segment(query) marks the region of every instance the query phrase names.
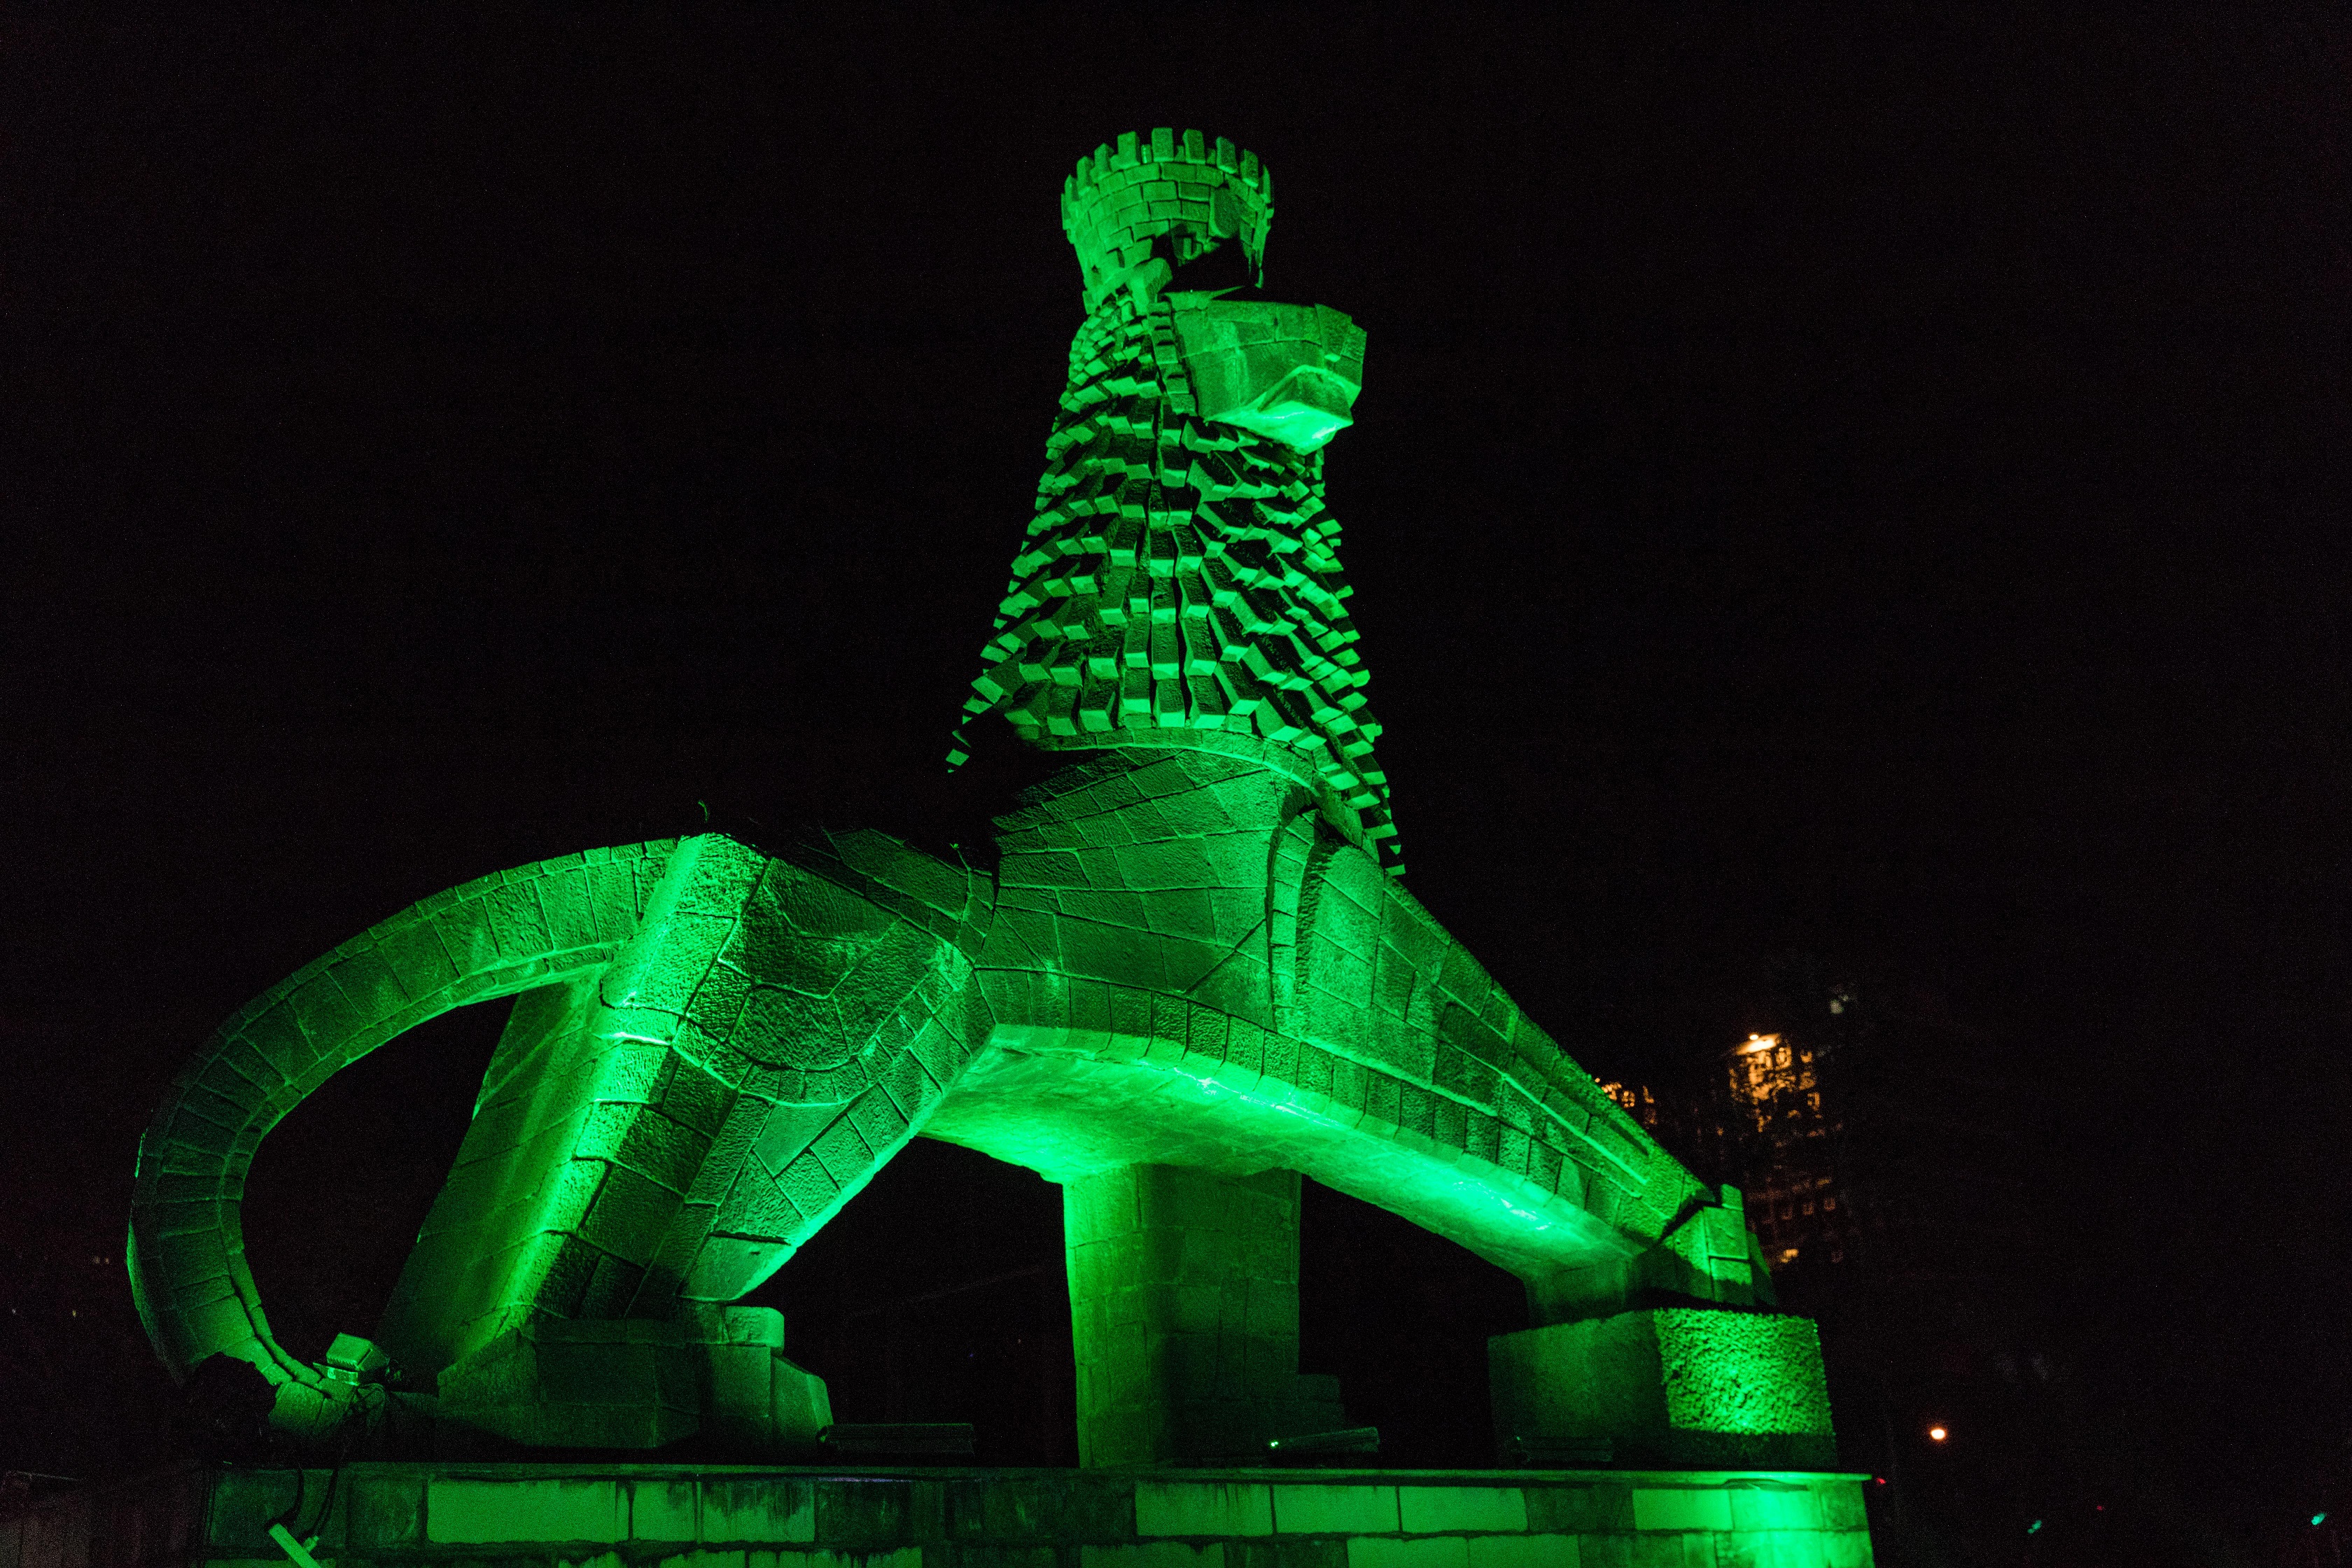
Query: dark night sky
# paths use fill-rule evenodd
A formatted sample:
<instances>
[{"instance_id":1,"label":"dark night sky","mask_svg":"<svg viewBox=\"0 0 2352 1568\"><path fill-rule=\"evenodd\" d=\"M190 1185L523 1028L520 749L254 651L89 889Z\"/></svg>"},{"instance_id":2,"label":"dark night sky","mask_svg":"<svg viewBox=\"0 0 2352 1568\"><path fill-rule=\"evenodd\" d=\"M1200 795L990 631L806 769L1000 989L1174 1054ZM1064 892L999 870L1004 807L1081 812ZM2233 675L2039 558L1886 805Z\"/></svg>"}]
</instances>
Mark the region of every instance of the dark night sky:
<instances>
[{"instance_id":1,"label":"dark night sky","mask_svg":"<svg viewBox=\"0 0 2352 1568\"><path fill-rule=\"evenodd\" d=\"M2062 1293L2118 1423L2169 1426L2239 1473L2343 1466L2347 1436L2347 749L2343 510L2352 265L2352 31L2335 8L1834 6L1248 12L1177 5L1142 9L698 10L688 18L501 6L499 20L394 7L16 16L0 26L0 390L6 418L8 924L0 954L0 1041L23 1068L5 1110L12 1387L104 1358L82 1336L121 1330L119 1253L136 1129L213 1022L321 950L439 887L532 858L727 817L920 826L955 809L936 763L1029 503L1079 299L1054 201L1072 158L1122 129L1195 125L1262 152L1278 181L1269 288L1349 310L1370 332L1368 391L1329 467L1414 890L1591 1068L1646 1072L1764 955L1797 949L1937 990L2053 1126L2042 1214L2084 1260ZM457 1135L485 1031L453 1023L373 1073L299 1150L361 1166L379 1230L411 1227ZM317 1268L298 1233L320 1177L263 1156L254 1231L263 1270ZM0 1464L57 1469L44 1436L11 1429Z\"/></svg>"}]
</instances>

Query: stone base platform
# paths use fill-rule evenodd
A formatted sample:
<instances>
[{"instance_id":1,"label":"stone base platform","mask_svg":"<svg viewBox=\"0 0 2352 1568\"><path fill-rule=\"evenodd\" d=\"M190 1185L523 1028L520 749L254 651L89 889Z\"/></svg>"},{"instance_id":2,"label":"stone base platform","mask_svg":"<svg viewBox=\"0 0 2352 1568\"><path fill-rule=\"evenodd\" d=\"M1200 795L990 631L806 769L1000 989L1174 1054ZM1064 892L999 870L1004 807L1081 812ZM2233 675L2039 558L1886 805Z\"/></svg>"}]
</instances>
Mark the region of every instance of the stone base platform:
<instances>
[{"instance_id":1,"label":"stone base platform","mask_svg":"<svg viewBox=\"0 0 2352 1568\"><path fill-rule=\"evenodd\" d=\"M223 1467L184 1470L45 1499L0 1521L0 1568L302 1568L305 1556L320 1568L1864 1568L1872 1562L1859 1475L1821 1471L1098 1469L763 1468L644 1463L492 1464L351 1462L337 1471Z\"/></svg>"}]
</instances>

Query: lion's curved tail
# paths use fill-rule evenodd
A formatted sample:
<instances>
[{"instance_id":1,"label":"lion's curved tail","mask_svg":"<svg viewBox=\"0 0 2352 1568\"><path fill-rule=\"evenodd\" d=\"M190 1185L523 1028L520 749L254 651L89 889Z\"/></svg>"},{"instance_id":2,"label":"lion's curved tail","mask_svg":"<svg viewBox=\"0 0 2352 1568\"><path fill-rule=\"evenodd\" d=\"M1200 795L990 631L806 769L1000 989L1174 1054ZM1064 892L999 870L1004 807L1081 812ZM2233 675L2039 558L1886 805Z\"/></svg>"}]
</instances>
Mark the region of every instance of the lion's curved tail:
<instances>
[{"instance_id":1,"label":"lion's curved tail","mask_svg":"<svg viewBox=\"0 0 2352 1568\"><path fill-rule=\"evenodd\" d=\"M533 989L607 963L635 931L676 841L663 840L560 858L484 878L425 900L313 962L229 1017L185 1070L141 1141L126 1260L141 1319L157 1352L177 1379L216 1354L253 1363L277 1390L271 1425L301 1441L326 1438L352 1414L358 1391L289 1353L274 1341L245 1258L240 1214L244 1182L255 1152L271 1128L335 1072L402 1033L454 1007Z\"/></svg>"}]
</instances>

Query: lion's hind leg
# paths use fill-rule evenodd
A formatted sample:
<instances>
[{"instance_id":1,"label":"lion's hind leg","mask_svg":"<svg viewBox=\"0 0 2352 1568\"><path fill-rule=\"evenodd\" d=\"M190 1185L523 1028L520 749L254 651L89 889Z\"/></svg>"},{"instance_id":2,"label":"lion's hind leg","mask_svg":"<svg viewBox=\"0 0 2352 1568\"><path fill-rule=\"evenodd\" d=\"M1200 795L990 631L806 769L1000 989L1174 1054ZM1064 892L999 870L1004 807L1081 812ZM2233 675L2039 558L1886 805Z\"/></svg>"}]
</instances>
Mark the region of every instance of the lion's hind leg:
<instances>
[{"instance_id":1,"label":"lion's hind leg","mask_svg":"<svg viewBox=\"0 0 2352 1568\"><path fill-rule=\"evenodd\" d=\"M716 835L682 844L649 904L640 932L583 996L532 1013L549 1037L531 1044L535 1069L562 1080L532 1121L490 1131L509 1145L503 1192L530 1194L505 1209L499 1235L435 1246L441 1205L410 1267L420 1277L470 1268L466 1320L406 1336L449 1346L440 1383L444 1415L526 1443L652 1447L708 1426L744 1438L821 1424L823 1387L780 1358L781 1321L771 1312L726 1306L768 1277L907 1142L988 1030L987 1016L953 922L824 852L777 859ZM465 1206L467 1165L496 1152L468 1149L442 1202ZM453 1301L404 1278L403 1304ZM866 851L918 852L865 835Z\"/></svg>"}]
</instances>

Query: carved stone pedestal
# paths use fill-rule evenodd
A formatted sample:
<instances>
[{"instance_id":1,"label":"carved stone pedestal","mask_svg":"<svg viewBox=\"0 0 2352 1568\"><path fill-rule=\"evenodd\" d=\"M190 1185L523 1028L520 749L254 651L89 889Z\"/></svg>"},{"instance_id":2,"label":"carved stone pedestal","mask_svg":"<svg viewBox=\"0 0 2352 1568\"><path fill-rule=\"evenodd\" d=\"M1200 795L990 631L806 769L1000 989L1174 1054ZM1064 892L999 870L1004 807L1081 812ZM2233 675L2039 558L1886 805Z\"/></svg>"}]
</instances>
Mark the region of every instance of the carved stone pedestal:
<instances>
[{"instance_id":1,"label":"carved stone pedestal","mask_svg":"<svg viewBox=\"0 0 2352 1568\"><path fill-rule=\"evenodd\" d=\"M1810 1319L1768 1311L1692 1307L1642 1310L1496 1336L1488 1343L1498 1451L1536 1464L1569 1452L1638 1465L1823 1468L1834 1464L1834 1441L1816 1329Z\"/></svg>"},{"instance_id":2,"label":"carved stone pedestal","mask_svg":"<svg viewBox=\"0 0 2352 1568\"><path fill-rule=\"evenodd\" d=\"M656 1448L697 1434L746 1458L813 1448L831 1417L825 1384L783 1356L784 1321L772 1309L696 1306L675 1320L533 1321L443 1372L432 1416L437 1450L468 1429L517 1444L572 1448Z\"/></svg>"}]
</instances>

